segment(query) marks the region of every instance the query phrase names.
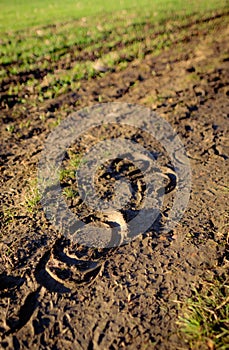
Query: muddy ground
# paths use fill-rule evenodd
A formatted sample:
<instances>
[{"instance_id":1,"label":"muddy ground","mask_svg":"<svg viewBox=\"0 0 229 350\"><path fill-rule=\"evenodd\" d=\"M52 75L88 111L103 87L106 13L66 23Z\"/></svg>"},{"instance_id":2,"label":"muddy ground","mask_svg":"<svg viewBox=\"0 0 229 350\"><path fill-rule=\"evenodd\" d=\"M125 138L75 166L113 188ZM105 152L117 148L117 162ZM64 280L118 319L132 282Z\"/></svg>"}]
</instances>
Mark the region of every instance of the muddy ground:
<instances>
[{"instance_id":1,"label":"muddy ground","mask_svg":"<svg viewBox=\"0 0 229 350\"><path fill-rule=\"evenodd\" d=\"M179 332L178 320L182 313L182 302L191 297L194 286L201 292L204 284L218 276L226 279L228 270L227 250L228 238L228 215L226 208L228 189L228 143L227 139L228 117L228 34L227 13L217 18L210 20L202 31L189 25L185 42L176 43L174 34L174 45L156 56L149 54L141 61L132 61L125 70L109 72L100 77L83 81L79 90L39 104L34 108L12 104L2 103L1 146L1 223L2 227L0 265L0 316L1 348L16 349L187 349L186 336ZM165 235L159 233L153 228L130 243L109 251L84 249L61 237L46 218L42 209L39 205L29 211L26 202L28 187L31 191L31 180L36 178L37 166L45 139L50 131L50 126L58 117L65 118L70 112L101 102L126 102L150 107L169 122L182 139L191 163L192 173L192 190L189 205L182 219L174 230ZM76 152L83 152L88 141L86 137L76 148ZM80 203L78 198L67 201L73 211ZM73 186L73 180L67 179L63 186ZM99 131L94 136L94 143L102 137ZM121 130L122 135L129 136L129 131ZM6 127L13 124L13 133ZM162 160L163 166L167 165L165 156ZM202 344L202 349L208 349L207 344ZM127 164L125 168L127 177L129 169Z\"/></svg>"}]
</instances>

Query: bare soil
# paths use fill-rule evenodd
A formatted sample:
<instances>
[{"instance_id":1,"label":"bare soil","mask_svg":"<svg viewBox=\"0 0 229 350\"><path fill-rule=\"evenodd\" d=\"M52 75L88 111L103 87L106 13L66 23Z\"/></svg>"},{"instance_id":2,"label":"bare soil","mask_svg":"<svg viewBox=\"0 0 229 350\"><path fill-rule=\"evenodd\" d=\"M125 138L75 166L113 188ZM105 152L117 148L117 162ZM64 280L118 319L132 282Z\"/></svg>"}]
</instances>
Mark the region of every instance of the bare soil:
<instances>
[{"instance_id":1,"label":"bare soil","mask_svg":"<svg viewBox=\"0 0 229 350\"><path fill-rule=\"evenodd\" d=\"M187 39L181 43L175 40L178 33L174 33L174 45L158 55L149 54L142 60L133 60L125 70L109 72L94 79L83 81L79 90L39 104L35 107L23 106L15 101L10 103L2 98L1 151L1 222L2 230L0 246L0 320L1 348L12 349L184 349L188 348L185 336L179 332L178 320L182 313L180 305L191 296L194 287L200 291L206 281L212 281L217 276L228 279L228 213L226 209L228 190L228 91L228 14L224 14L206 22L206 28L199 31L191 25L187 30ZM184 216L175 229L165 235L159 233L153 228L130 243L114 249L87 249L72 243L55 231L39 205L30 212L25 204L31 180L36 178L37 166L45 139L59 117L64 118L71 112L101 102L127 102L150 107L169 122L182 139L191 162L192 172L192 189L190 202ZM104 173L100 173L99 187L103 194L112 195L109 191L109 182ZM83 153L90 139L86 136L75 147L76 152ZM73 211L81 205L79 198L68 199L69 206ZM110 127L109 136L115 136L118 132L130 138L130 130L114 130ZM94 144L105 136L99 129L93 136ZM62 180L63 188L74 186L73 180ZM123 164L123 174L130 176L129 164ZM145 144L152 142L139 133L138 138ZM144 196L144 184L135 190ZM88 212L88 220L98 220L92 214ZM117 172L117 164L113 163L113 173ZM140 178L141 174L134 175L133 182ZM13 132L9 132L7 125L13 125ZM162 166L167 166L166 157L162 161ZM172 202L172 191L168 195ZM203 349L208 349L207 345L203 343ZM134 200L132 205L139 206Z\"/></svg>"}]
</instances>

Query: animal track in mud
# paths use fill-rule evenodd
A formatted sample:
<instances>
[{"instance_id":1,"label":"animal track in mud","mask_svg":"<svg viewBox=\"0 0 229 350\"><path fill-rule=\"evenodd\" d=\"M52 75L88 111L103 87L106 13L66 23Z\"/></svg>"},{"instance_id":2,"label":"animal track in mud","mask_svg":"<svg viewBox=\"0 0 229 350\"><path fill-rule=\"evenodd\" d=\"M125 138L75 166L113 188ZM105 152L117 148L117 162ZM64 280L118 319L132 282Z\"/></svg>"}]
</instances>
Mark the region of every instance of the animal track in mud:
<instances>
[{"instance_id":1,"label":"animal track in mud","mask_svg":"<svg viewBox=\"0 0 229 350\"><path fill-rule=\"evenodd\" d=\"M101 213L96 213L88 215L84 220L89 224L100 225L100 227L118 227L118 237L113 238L118 242L115 248L89 248L83 247L66 238L62 237L58 238L50 250L45 252L38 264L35 270L35 276L38 283L42 285L51 292L66 293L70 292L80 286L90 285L99 275L102 271L105 262L108 258L109 254L114 252L118 246L125 243L125 240L128 235L128 220L138 211L131 210L123 211L114 210ZM132 168L131 173L133 183L135 187L135 208L139 207L144 196L144 183L141 178L143 174ZM173 192L176 188L177 180L175 172L170 167L161 167L161 175L165 180L165 186L162 192L166 194ZM98 177L104 179L103 185L106 181L107 175L109 180L112 173L115 177L114 166L120 175L122 172L124 175L130 174L129 169L129 165L119 161L115 163L111 163L109 169L105 171L102 169ZM107 190L107 185L102 188ZM99 181L96 185L100 186ZM163 189L158 189L159 192Z\"/></svg>"},{"instance_id":2,"label":"animal track in mud","mask_svg":"<svg viewBox=\"0 0 229 350\"><path fill-rule=\"evenodd\" d=\"M135 212L133 209L131 214L129 210L123 212L119 211L111 211L89 215L85 221L90 223L99 224L105 227L119 227L119 243L116 247L108 248L90 248L81 246L65 237L61 237L56 240L52 247L45 251L38 263L33 274L39 286L27 295L22 304L14 315L6 315L4 336L14 333L24 327L32 317L38 305L42 290L46 290L50 292L55 292L60 294L74 292L78 287L89 286L101 275L103 270L105 261L109 260L109 256L115 252L121 244L125 243L125 240L128 235L128 221ZM175 172L170 167L160 167L161 175L165 180L165 186L162 194L166 194L173 193L177 185L177 180ZM5 291L20 287L26 282L26 278L16 277L10 275L2 274L0 277L0 289L4 296ZM144 183L141 178L141 174L136 169L132 169L132 179L136 189L135 202L135 209L139 207L144 196ZM116 164L117 170L125 173L126 165L119 162ZM100 176L106 179L108 173L101 171ZM160 188L158 190L160 195Z\"/></svg>"},{"instance_id":3,"label":"animal track in mud","mask_svg":"<svg viewBox=\"0 0 229 350\"><path fill-rule=\"evenodd\" d=\"M34 291L29 293L25 299L18 312L15 316L6 319L6 324L9 328L9 330L4 335L8 335L17 331L24 327L31 318L35 310L38 305L38 300L40 293L41 287L39 287Z\"/></svg>"},{"instance_id":4,"label":"animal track in mud","mask_svg":"<svg viewBox=\"0 0 229 350\"><path fill-rule=\"evenodd\" d=\"M7 275L4 273L0 275L0 295L2 299L7 298L8 300L8 304L5 310L5 314L2 318L2 324L3 338L8 335L17 331L24 327L27 322L29 321L38 305L38 300L42 286L39 286L34 290L28 293L28 294L22 301L21 305L18 307L17 301L18 301L17 297L18 291L20 291L22 286L26 283L26 276L20 277L11 275ZM8 298L11 297L11 300Z\"/></svg>"},{"instance_id":5,"label":"animal track in mud","mask_svg":"<svg viewBox=\"0 0 229 350\"><path fill-rule=\"evenodd\" d=\"M15 277L4 273L0 275L0 291L4 291L6 289L11 289L17 286L20 286L24 281L24 279L19 277Z\"/></svg>"},{"instance_id":6,"label":"animal track in mud","mask_svg":"<svg viewBox=\"0 0 229 350\"><path fill-rule=\"evenodd\" d=\"M62 237L62 238L57 239L52 248L46 252L44 254L40 260L35 270L35 276L38 283L42 285L48 290L52 292L65 293L71 292L73 290L77 287L90 284L92 283L102 269L103 265L99 260L90 260L90 254L87 256L81 252L72 252L72 245L70 241Z\"/></svg>"}]
</instances>

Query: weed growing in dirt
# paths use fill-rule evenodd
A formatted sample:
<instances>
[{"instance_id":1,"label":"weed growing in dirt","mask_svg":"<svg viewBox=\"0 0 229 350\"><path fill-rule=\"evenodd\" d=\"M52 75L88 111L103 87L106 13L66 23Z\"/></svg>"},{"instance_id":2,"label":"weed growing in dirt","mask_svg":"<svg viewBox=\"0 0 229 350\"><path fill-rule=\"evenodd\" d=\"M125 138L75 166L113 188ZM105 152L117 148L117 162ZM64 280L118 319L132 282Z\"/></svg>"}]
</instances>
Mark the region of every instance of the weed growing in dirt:
<instances>
[{"instance_id":1,"label":"weed growing in dirt","mask_svg":"<svg viewBox=\"0 0 229 350\"><path fill-rule=\"evenodd\" d=\"M0 217L2 225L4 226L13 221L16 215L15 210L10 208L8 208L4 206L3 205L3 209L1 213L0 211Z\"/></svg>"},{"instance_id":2,"label":"weed growing in dirt","mask_svg":"<svg viewBox=\"0 0 229 350\"><path fill-rule=\"evenodd\" d=\"M203 291L199 292L195 289L194 296L189 300L185 306L184 316L180 318L179 325L181 326L181 330L185 335L191 349L206 349L214 350L212 349L224 350L229 349L229 286L228 281L222 281L219 277L212 283L204 284Z\"/></svg>"},{"instance_id":3,"label":"weed growing in dirt","mask_svg":"<svg viewBox=\"0 0 229 350\"><path fill-rule=\"evenodd\" d=\"M70 177L70 179L74 179L75 178L75 174L74 170L70 169L66 169L62 168L59 173L59 177L60 181L67 181Z\"/></svg>"},{"instance_id":4,"label":"weed growing in dirt","mask_svg":"<svg viewBox=\"0 0 229 350\"><path fill-rule=\"evenodd\" d=\"M67 188L69 187L65 188L63 191L64 196L65 195L67 199L73 198L77 196L78 196L78 192L74 190L71 188Z\"/></svg>"},{"instance_id":5,"label":"weed growing in dirt","mask_svg":"<svg viewBox=\"0 0 229 350\"><path fill-rule=\"evenodd\" d=\"M54 128L58 126L61 122L61 118L59 116L56 120L50 123L49 122L49 127L52 128Z\"/></svg>"},{"instance_id":6,"label":"weed growing in dirt","mask_svg":"<svg viewBox=\"0 0 229 350\"><path fill-rule=\"evenodd\" d=\"M59 180L62 182L69 182L67 181L71 179L74 180L75 178L75 173L78 168L79 168L80 164L82 164L85 162L83 158L82 160L82 156L81 154L77 154L71 153L70 155L70 159L68 160L66 165L65 167L60 169L59 176Z\"/></svg>"},{"instance_id":7,"label":"weed growing in dirt","mask_svg":"<svg viewBox=\"0 0 229 350\"><path fill-rule=\"evenodd\" d=\"M40 201L41 198L38 190L37 183L37 179L34 179L29 181L25 196L25 204L29 212L32 212L36 210L37 206Z\"/></svg>"},{"instance_id":8,"label":"weed growing in dirt","mask_svg":"<svg viewBox=\"0 0 229 350\"><path fill-rule=\"evenodd\" d=\"M6 129L9 133L13 133L15 128L14 129L14 125L10 124L8 125L7 125Z\"/></svg>"}]
</instances>

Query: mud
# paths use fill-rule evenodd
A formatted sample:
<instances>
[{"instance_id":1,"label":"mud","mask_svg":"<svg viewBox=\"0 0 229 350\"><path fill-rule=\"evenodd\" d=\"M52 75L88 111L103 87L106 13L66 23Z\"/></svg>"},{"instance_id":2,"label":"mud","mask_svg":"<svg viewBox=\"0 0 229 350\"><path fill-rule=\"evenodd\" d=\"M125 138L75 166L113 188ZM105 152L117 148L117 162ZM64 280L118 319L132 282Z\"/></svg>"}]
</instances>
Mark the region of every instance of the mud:
<instances>
[{"instance_id":1,"label":"mud","mask_svg":"<svg viewBox=\"0 0 229 350\"><path fill-rule=\"evenodd\" d=\"M83 81L79 91L65 94L56 99L23 109L16 101L12 105L3 103L1 132L2 136L1 157L1 222L2 230L0 248L0 319L1 347L8 349L187 349L185 336L180 334L177 322L182 313L180 306L191 295L194 287L200 291L206 281L212 281L217 275L228 279L228 213L225 208L228 191L228 67L227 41L229 33L224 14L224 20L213 19L206 23L206 28L193 34L187 27L187 41L175 44L155 57L151 52L142 60L133 60L125 70L109 72L97 78ZM45 139L53 127L52 123L59 117L64 118L73 111L98 103L100 95L103 102L126 102L150 107L171 124L184 143L192 167L192 189L190 201L184 216L175 229L165 235L155 226L128 244L110 249L87 249L71 242L59 234L45 217L41 205L29 212L25 204L26 190L31 178L36 178L37 166ZM130 174L130 164L119 165L115 162L111 171L114 178L120 170L132 180L136 195L133 199L133 210L137 210L144 192L144 182L140 173ZM107 222L93 212L88 214L77 196L66 201L72 211L85 213L85 222ZM98 175L98 190L106 197L112 196L112 188L106 172L101 171ZM161 214L165 216L173 198L176 185L171 175L167 180L167 201ZM86 135L75 147L76 152L83 153L89 140ZM74 180L64 179L60 185L74 189ZM111 130L108 135L121 133L127 137L131 136L129 130ZM93 136L94 144L104 136L99 130ZM140 133L137 138L150 147L150 142ZM161 157L161 167L170 166L166 157ZM14 132L7 131L7 124L14 125ZM123 211L124 220L128 221L128 212ZM46 117L41 121L41 115Z\"/></svg>"}]
</instances>

